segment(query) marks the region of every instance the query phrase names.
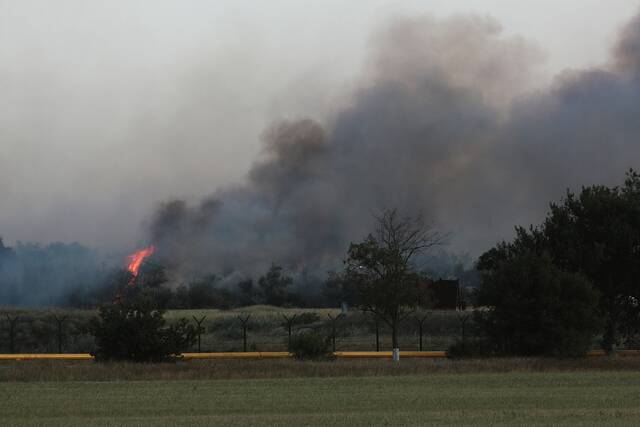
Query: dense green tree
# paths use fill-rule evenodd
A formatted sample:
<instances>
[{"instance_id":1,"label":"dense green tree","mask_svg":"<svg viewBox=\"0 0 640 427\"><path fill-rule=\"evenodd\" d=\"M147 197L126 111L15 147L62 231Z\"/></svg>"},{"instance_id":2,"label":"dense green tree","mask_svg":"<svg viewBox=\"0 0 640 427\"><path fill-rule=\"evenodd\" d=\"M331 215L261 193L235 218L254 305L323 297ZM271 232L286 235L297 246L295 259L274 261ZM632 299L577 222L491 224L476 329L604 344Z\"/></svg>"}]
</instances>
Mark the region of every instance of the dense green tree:
<instances>
[{"instance_id":1,"label":"dense green tree","mask_svg":"<svg viewBox=\"0 0 640 427\"><path fill-rule=\"evenodd\" d=\"M195 343L196 333L194 326L189 324L185 319L181 319L175 324L167 325L163 316L165 312L158 305L153 295L146 290L138 288L130 290L119 298L117 302L100 306L98 317L92 319L89 329L95 338L96 348L94 354L97 361L126 360L138 362L159 362L180 354L187 348Z\"/></svg>"},{"instance_id":2,"label":"dense green tree","mask_svg":"<svg viewBox=\"0 0 640 427\"><path fill-rule=\"evenodd\" d=\"M193 281L188 286L188 304L189 308L212 308L218 305L219 302L216 293L216 281L217 279L213 274Z\"/></svg>"},{"instance_id":3,"label":"dense green tree","mask_svg":"<svg viewBox=\"0 0 640 427\"><path fill-rule=\"evenodd\" d=\"M528 230L518 228L516 237L512 243L502 243L481 256L478 268L484 271L483 287L491 286L491 273L525 253L549 256L553 265L563 272L581 275L587 279L599 293L598 310L604 322L602 347L611 353L622 339L629 339L640 330L640 209L640 175L630 170L622 187L591 186L582 188L579 194L568 192L562 202L551 204L550 211L542 225Z\"/></svg>"},{"instance_id":4,"label":"dense green tree","mask_svg":"<svg viewBox=\"0 0 640 427\"><path fill-rule=\"evenodd\" d=\"M423 279L414 263L415 259L429 249L443 242L443 236L437 231L425 224L421 219L405 218L400 217L396 210L386 210L377 219L377 230L360 243L351 243L345 265L344 279L354 285L357 290L357 300L361 309L372 313L388 325L392 332L392 347L398 350L398 329L400 322L413 312L422 300L421 296Z\"/></svg>"},{"instance_id":5,"label":"dense green tree","mask_svg":"<svg viewBox=\"0 0 640 427\"><path fill-rule=\"evenodd\" d=\"M170 303L171 308L180 309L186 309L190 308L189 294L189 290L188 286L184 284L180 284L173 293L172 299Z\"/></svg>"},{"instance_id":6,"label":"dense green tree","mask_svg":"<svg viewBox=\"0 0 640 427\"><path fill-rule=\"evenodd\" d=\"M343 302L349 305L354 306L358 305L358 291L353 281L347 280L344 274L330 271L322 287L322 295L326 305L333 307L339 307Z\"/></svg>"},{"instance_id":7,"label":"dense green tree","mask_svg":"<svg viewBox=\"0 0 640 427\"><path fill-rule=\"evenodd\" d=\"M598 293L583 275L563 271L554 265L549 255L526 247L527 243L519 241L511 245L503 245L481 258L477 266L482 272L482 283L478 295L478 303L489 309L480 313L479 323L497 354L516 355L535 355L574 356L583 355L589 348L593 337L599 329L598 304Z\"/></svg>"},{"instance_id":8,"label":"dense green tree","mask_svg":"<svg viewBox=\"0 0 640 427\"><path fill-rule=\"evenodd\" d=\"M269 270L265 275L260 277L258 283L265 303L270 305L281 306L285 304L289 300L290 296L288 290L293 282L293 279L285 274L282 267L274 264L272 264Z\"/></svg>"},{"instance_id":9,"label":"dense green tree","mask_svg":"<svg viewBox=\"0 0 640 427\"><path fill-rule=\"evenodd\" d=\"M253 279L247 279L238 283L238 301L241 306L247 306L255 304L256 296L256 291Z\"/></svg>"},{"instance_id":10,"label":"dense green tree","mask_svg":"<svg viewBox=\"0 0 640 427\"><path fill-rule=\"evenodd\" d=\"M146 259L140 267L138 275L132 278L131 282L129 283L148 288L159 288L169 281L166 267L158 262L152 262Z\"/></svg>"},{"instance_id":11,"label":"dense green tree","mask_svg":"<svg viewBox=\"0 0 640 427\"><path fill-rule=\"evenodd\" d=\"M234 305L234 301L233 296L229 290L217 287L218 281L216 275L208 275L192 281L186 285L182 285L178 286L172 295L171 306L177 308L188 308L193 309L214 308L227 309Z\"/></svg>"},{"instance_id":12,"label":"dense green tree","mask_svg":"<svg viewBox=\"0 0 640 427\"><path fill-rule=\"evenodd\" d=\"M552 204L550 212L542 227L544 238L555 264L566 271L583 273L597 288L601 294L600 309L605 321L603 340L603 347L611 352L622 338L627 338L637 332L640 325L640 316L638 316L638 304L640 294L640 175L630 170L622 187L595 186L583 188L579 195L569 192L561 204Z\"/></svg>"}]
</instances>

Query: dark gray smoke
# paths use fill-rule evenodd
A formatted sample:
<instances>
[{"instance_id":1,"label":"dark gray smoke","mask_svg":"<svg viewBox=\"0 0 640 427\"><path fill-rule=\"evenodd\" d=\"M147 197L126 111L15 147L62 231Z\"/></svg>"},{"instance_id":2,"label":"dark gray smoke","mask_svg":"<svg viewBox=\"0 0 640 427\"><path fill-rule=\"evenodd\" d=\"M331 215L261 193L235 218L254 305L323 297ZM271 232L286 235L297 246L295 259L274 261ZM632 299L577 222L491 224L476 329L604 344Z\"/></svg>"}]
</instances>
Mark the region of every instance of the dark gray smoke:
<instances>
[{"instance_id":1,"label":"dark gray smoke","mask_svg":"<svg viewBox=\"0 0 640 427\"><path fill-rule=\"evenodd\" d=\"M557 200L566 189L594 183L613 185L620 182L626 169L640 166L640 17L634 18L622 32L609 63L598 69L565 72L548 88L531 92L528 80L541 53L520 38L504 38L495 20L464 15L443 21L427 18L397 20L374 38L372 53L358 89L335 108L336 114L325 124L309 119L276 123L264 133L264 154L253 166L245 182L231 188L218 189L198 206L191 207L180 201L167 202L158 209L150 227L150 238L158 247L160 256L184 275L208 272L250 274L264 271L272 261L298 271L306 266L322 271L340 264L350 241L362 238L372 227L372 213L391 206L408 213L422 212L441 229L452 232L451 250L476 254L499 240L510 236L514 225L540 222L550 200Z\"/></svg>"},{"instance_id":2,"label":"dark gray smoke","mask_svg":"<svg viewBox=\"0 0 640 427\"><path fill-rule=\"evenodd\" d=\"M51 306L69 303L70 293L93 288L100 285L109 271L104 258L95 252L77 243L68 244L60 243L54 243L43 246L36 244L26 244L18 242L14 248L6 247L0 237L0 306Z\"/></svg>"}]
</instances>

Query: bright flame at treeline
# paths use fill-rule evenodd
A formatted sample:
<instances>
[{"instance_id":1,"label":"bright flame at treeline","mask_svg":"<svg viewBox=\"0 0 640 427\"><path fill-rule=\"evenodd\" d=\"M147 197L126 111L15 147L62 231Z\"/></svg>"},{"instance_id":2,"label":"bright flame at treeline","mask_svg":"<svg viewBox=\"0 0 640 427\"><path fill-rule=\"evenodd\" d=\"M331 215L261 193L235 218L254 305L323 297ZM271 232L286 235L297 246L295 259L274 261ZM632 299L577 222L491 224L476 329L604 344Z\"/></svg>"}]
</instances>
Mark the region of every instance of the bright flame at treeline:
<instances>
[{"instance_id":1,"label":"bright flame at treeline","mask_svg":"<svg viewBox=\"0 0 640 427\"><path fill-rule=\"evenodd\" d=\"M150 245L150 246L144 249L138 251L132 254L127 257L128 261L129 261L127 269L134 277L138 275L139 269L144 259L152 255L155 251L154 245Z\"/></svg>"}]
</instances>

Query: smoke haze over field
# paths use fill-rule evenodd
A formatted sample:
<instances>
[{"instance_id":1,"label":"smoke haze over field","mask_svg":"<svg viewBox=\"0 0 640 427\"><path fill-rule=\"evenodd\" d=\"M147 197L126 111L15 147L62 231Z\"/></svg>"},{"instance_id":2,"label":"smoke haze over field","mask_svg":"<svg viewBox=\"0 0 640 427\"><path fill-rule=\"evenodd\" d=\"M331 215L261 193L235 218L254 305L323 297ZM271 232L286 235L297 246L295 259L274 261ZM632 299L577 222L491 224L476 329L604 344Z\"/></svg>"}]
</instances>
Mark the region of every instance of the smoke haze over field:
<instances>
[{"instance_id":1,"label":"smoke haze over field","mask_svg":"<svg viewBox=\"0 0 640 427\"><path fill-rule=\"evenodd\" d=\"M410 9L383 20L366 44L353 42L356 31L369 32L370 17L350 25L347 18L332 18L315 5L293 34L260 37L277 31L241 10L222 13L214 23L196 20L172 2L160 2L154 13L176 18L168 21L143 20L147 11L142 2L131 2L131 16L107 6L85 6L63 1L55 12L58 22L0 1L6 12L2 35L21 49L0 43L0 86L9 102L0 108L0 139L2 143L0 194L7 205L0 217L0 233L10 240L75 240L118 251L135 243L154 243L162 260L184 275L207 273L261 274L273 260L293 270L309 267L323 272L340 261L350 240L362 238L372 227L372 213L392 206L408 213L420 212L452 235L451 251L476 254L511 234L515 224L539 223L549 201L560 198L567 187L594 184L619 184L628 167L640 167L640 17L630 19L600 65L564 71L544 85L544 49L486 15L470 14L442 18ZM55 35L47 45L19 35L17 23ZM196 29L206 35L194 41L181 34ZM287 73L298 61L306 64L295 77ZM579 52L592 42L579 39L573 42ZM74 56L62 55L71 45ZM619 2L627 9L636 2Z\"/></svg>"}]
</instances>

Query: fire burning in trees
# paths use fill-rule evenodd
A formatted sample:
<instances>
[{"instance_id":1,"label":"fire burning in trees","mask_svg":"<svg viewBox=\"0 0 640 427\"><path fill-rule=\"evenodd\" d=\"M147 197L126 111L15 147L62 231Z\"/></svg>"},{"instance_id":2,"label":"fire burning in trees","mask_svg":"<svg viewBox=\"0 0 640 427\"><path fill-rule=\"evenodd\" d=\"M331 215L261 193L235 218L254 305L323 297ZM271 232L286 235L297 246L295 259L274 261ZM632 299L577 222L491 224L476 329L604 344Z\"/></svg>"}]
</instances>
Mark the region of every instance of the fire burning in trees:
<instances>
[{"instance_id":1,"label":"fire burning in trees","mask_svg":"<svg viewBox=\"0 0 640 427\"><path fill-rule=\"evenodd\" d=\"M155 251L155 246L151 245L144 249L138 251L128 256L127 258L129 261L127 269L135 278L138 275L139 269L144 259L152 255Z\"/></svg>"}]
</instances>

